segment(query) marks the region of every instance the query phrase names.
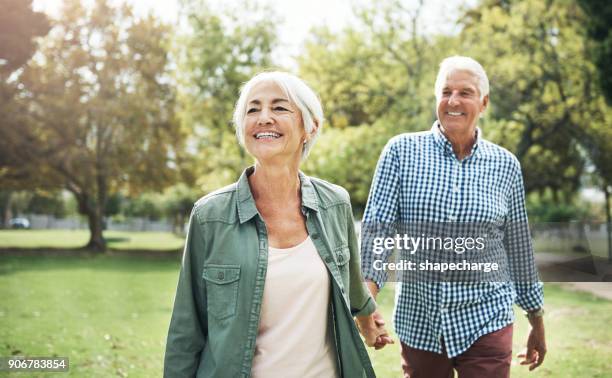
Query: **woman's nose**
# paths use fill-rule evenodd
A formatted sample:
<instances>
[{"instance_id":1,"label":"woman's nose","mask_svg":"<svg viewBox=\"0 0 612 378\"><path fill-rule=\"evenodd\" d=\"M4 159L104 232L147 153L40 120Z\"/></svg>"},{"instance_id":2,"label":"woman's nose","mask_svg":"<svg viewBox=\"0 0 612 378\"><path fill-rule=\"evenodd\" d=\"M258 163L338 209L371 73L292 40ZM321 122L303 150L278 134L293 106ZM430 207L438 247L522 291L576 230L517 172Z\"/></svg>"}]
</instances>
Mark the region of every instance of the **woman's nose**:
<instances>
[{"instance_id":1,"label":"woman's nose","mask_svg":"<svg viewBox=\"0 0 612 378\"><path fill-rule=\"evenodd\" d=\"M263 108L259 113L259 115L257 123L260 124L267 124L272 123L272 119L270 110L265 108Z\"/></svg>"}]
</instances>

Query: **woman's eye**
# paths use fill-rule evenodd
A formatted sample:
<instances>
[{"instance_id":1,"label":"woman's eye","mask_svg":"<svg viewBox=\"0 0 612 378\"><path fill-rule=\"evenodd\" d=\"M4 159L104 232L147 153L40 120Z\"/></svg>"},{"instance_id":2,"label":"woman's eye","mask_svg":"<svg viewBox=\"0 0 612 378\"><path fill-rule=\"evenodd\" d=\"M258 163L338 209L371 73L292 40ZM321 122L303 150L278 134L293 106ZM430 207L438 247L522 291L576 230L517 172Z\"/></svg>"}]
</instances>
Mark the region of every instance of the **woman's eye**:
<instances>
[{"instance_id":1,"label":"woman's eye","mask_svg":"<svg viewBox=\"0 0 612 378\"><path fill-rule=\"evenodd\" d=\"M278 106L273 109L275 111L285 111L289 110L281 106Z\"/></svg>"},{"instance_id":2,"label":"woman's eye","mask_svg":"<svg viewBox=\"0 0 612 378\"><path fill-rule=\"evenodd\" d=\"M258 109L254 108L249 109L247 110L247 114L250 114L258 111Z\"/></svg>"}]
</instances>

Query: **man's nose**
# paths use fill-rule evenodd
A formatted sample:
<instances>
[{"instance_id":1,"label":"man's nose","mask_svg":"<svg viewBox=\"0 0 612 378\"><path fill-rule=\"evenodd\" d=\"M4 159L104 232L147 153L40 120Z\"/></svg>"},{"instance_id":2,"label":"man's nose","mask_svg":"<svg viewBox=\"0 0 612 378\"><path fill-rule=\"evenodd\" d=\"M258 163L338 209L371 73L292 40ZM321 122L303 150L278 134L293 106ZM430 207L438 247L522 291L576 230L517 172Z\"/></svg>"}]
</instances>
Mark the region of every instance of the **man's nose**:
<instances>
[{"instance_id":1,"label":"man's nose","mask_svg":"<svg viewBox=\"0 0 612 378\"><path fill-rule=\"evenodd\" d=\"M457 92L453 92L449 97L448 101L449 105L458 105L459 103L459 95Z\"/></svg>"}]
</instances>

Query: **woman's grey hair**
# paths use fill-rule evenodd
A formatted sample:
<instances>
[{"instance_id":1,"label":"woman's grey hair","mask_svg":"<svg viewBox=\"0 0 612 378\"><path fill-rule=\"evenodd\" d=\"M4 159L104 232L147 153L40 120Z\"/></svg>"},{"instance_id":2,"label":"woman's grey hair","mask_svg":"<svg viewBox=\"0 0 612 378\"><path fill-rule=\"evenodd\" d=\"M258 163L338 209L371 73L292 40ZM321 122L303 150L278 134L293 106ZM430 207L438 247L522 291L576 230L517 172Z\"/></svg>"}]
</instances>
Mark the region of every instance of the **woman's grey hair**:
<instances>
[{"instance_id":1,"label":"woman's grey hair","mask_svg":"<svg viewBox=\"0 0 612 378\"><path fill-rule=\"evenodd\" d=\"M293 74L277 71L271 72L263 72L256 75L243 85L238 99L235 106L233 117L233 122L236 129L236 135L240 144L245 146L245 120L247 108L247 99L252 89L258 84L264 82L273 82L279 86L285 93L290 100L298 107L301 113L305 132L312 136L304 144L302 154L302 161L306 158L319 135L323 125L324 120L322 106L318 97L312 89L302 80ZM312 133L315 128L315 123L319 125L314 133Z\"/></svg>"},{"instance_id":2,"label":"woman's grey hair","mask_svg":"<svg viewBox=\"0 0 612 378\"><path fill-rule=\"evenodd\" d=\"M439 101L441 97L443 88L449 75L455 71L467 71L473 74L478 79L478 87L481 101L489 92L489 81L486 73L482 65L472 58L464 56L453 56L446 58L441 62L435 84L434 91L437 101Z\"/></svg>"}]
</instances>

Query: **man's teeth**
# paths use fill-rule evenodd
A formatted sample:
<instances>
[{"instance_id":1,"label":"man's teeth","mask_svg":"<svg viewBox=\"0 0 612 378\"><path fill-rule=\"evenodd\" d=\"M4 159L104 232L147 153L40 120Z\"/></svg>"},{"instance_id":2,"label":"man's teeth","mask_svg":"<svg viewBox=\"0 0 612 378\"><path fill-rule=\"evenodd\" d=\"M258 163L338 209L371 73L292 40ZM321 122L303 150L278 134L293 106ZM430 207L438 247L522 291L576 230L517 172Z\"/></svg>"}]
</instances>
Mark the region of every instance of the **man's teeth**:
<instances>
[{"instance_id":1,"label":"man's teeth","mask_svg":"<svg viewBox=\"0 0 612 378\"><path fill-rule=\"evenodd\" d=\"M463 114L464 113L458 112L448 112L446 113L452 116L459 116Z\"/></svg>"},{"instance_id":2,"label":"man's teeth","mask_svg":"<svg viewBox=\"0 0 612 378\"><path fill-rule=\"evenodd\" d=\"M279 138L281 135L277 133L271 132L261 132L263 133L258 133L255 135L256 139L271 138Z\"/></svg>"}]
</instances>

